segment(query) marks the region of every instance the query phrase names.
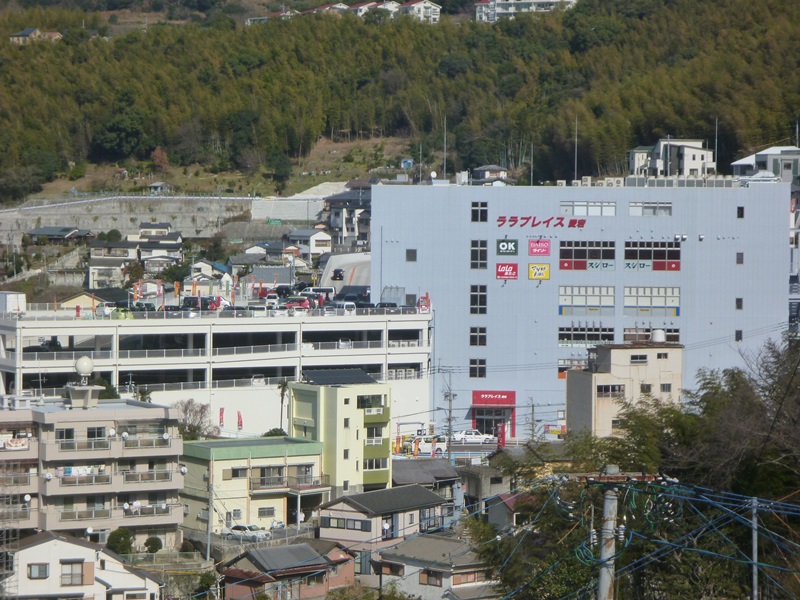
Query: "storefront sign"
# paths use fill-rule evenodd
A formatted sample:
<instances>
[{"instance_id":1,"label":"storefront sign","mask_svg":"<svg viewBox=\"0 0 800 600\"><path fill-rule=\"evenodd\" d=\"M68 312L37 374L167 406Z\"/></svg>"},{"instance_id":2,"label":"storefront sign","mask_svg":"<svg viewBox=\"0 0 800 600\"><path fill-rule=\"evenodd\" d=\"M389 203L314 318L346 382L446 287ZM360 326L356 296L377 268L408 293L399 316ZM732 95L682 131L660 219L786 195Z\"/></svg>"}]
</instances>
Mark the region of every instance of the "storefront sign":
<instances>
[{"instance_id":1,"label":"storefront sign","mask_svg":"<svg viewBox=\"0 0 800 600\"><path fill-rule=\"evenodd\" d=\"M528 252L529 256L550 256L551 241L549 240L535 239L531 239L528 243Z\"/></svg>"},{"instance_id":2,"label":"storefront sign","mask_svg":"<svg viewBox=\"0 0 800 600\"><path fill-rule=\"evenodd\" d=\"M528 264L528 275L530 280L550 280L550 264Z\"/></svg>"},{"instance_id":3,"label":"storefront sign","mask_svg":"<svg viewBox=\"0 0 800 600\"><path fill-rule=\"evenodd\" d=\"M497 221L498 227L527 227L536 228L540 227L545 228L584 228L586 224L586 219L567 218L562 216L545 218L541 218L536 216L515 216L498 216Z\"/></svg>"},{"instance_id":4,"label":"storefront sign","mask_svg":"<svg viewBox=\"0 0 800 600\"><path fill-rule=\"evenodd\" d=\"M518 255L518 240L512 239L502 239L497 241L496 251L497 255Z\"/></svg>"},{"instance_id":5,"label":"storefront sign","mask_svg":"<svg viewBox=\"0 0 800 600\"><path fill-rule=\"evenodd\" d=\"M515 263L498 263L496 266L496 278L503 280L518 280L518 265Z\"/></svg>"}]
</instances>

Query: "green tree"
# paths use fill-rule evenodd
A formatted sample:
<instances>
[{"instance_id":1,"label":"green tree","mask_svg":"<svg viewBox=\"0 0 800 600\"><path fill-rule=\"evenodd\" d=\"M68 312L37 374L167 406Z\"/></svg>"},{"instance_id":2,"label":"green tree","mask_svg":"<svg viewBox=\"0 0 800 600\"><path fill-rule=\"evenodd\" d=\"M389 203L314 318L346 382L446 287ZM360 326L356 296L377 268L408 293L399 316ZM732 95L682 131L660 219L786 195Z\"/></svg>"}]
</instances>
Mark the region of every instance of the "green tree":
<instances>
[{"instance_id":1,"label":"green tree","mask_svg":"<svg viewBox=\"0 0 800 600\"><path fill-rule=\"evenodd\" d=\"M262 434L262 437L280 437L287 436L287 434L281 427L276 427L269 430Z\"/></svg>"},{"instance_id":2,"label":"green tree","mask_svg":"<svg viewBox=\"0 0 800 600\"><path fill-rule=\"evenodd\" d=\"M152 536L146 539L144 545L146 548L148 553L154 554L162 549L163 545L160 538Z\"/></svg>"},{"instance_id":3,"label":"green tree","mask_svg":"<svg viewBox=\"0 0 800 600\"><path fill-rule=\"evenodd\" d=\"M216 589L218 578L216 571L206 571L199 577L197 586L194 591L194 597L201 598L205 598L209 599L213 597L213 591Z\"/></svg>"},{"instance_id":4,"label":"green tree","mask_svg":"<svg viewBox=\"0 0 800 600\"><path fill-rule=\"evenodd\" d=\"M96 375L91 382L91 385L100 386L104 388L100 393L99 398L102 399L119 399L120 397L118 391L113 385L100 375Z\"/></svg>"},{"instance_id":5,"label":"green tree","mask_svg":"<svg viewBox=\"0 0 800 600\"><path fill-rule=\"evenodd\" d=\"M132 554L133 538L133 534L128 528L119 528L109 533L106 544L106 547L117 554Z\"/></svg>"}]
</instances>

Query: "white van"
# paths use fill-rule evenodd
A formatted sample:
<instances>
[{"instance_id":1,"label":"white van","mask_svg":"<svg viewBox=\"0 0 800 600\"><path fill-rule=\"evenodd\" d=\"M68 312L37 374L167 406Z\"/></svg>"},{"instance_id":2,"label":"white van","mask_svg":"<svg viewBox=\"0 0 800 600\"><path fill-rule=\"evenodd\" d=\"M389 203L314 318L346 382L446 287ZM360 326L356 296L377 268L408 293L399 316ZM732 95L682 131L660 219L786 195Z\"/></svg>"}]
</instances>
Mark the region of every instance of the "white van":
<instances>
[{"instance_id":1,"label":"white van","mask_svg":"<svg viewBox=\"0 0 800 600\"><path fill-rule=\"evenodd\" d=\"M356 315L356 306L354 302L348 301L338 301L332 303L337 312L342 311L346 315Z\"/></svg>"},{"instance_id":2,"label":"white van","mask_svg":"<svg viewBox=\"0 0 800 600\"><path fill-rule=\"evenodd\" d=\"M332 301L337 293L335 288L331 286L323 286L321 287L312 287L306 288L302 291L306 292L310 291L321 295L326 298L326 301Z\"/></svg>"}]
</instances>

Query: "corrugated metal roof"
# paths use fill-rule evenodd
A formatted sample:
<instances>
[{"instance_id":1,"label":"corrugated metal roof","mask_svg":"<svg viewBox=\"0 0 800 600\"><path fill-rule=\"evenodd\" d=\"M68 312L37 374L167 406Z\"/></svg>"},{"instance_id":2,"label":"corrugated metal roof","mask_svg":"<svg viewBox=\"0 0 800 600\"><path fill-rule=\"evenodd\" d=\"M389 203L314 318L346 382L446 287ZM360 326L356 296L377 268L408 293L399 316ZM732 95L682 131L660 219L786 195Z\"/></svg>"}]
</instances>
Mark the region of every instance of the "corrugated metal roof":
<instances>
[{"instance_id":1,"label":"corrugated metal roof","mask_svg":"<svg viewBox=\"0 0 800 600\"><path fill-rule=\"evenodd\" d=\"M265 572L272 572L298 568L317 566L327 567L329 563L325 558L321 556L307 544L303 543L277 547L251 550L248 553L250 559Z\"/></svg>"}]
</instances>

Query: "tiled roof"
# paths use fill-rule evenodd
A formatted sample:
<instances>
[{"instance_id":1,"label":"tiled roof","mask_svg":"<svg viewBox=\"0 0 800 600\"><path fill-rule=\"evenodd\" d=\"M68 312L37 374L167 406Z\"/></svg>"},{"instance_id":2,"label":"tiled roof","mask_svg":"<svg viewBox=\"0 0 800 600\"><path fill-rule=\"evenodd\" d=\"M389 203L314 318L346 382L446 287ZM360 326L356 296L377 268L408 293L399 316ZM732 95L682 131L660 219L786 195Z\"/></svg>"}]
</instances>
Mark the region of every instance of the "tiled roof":
<instances>
[{"instance_id":1,"label":"tiled roof","mask_svg":"<svg viewBox=\"0 0 800 600\"><path fill-rule=\"evenodd\" d=\"M399 487L344 496L324 504L319 508L328 508L337 504L344 503L369 516L374 516L442 505L446 501L437 494L418 485L408 485Z\"/></svg>"},{"instance_id":2,"label":"tiled roof","mask_svg":"<svg viewBox=\"0 0 800 600\"><path fill-rule=\"evenodd\" d=\"M289 569L318 566L327 567L329 562L306 543L251 550L247 553L251 561L265 572L272 573Z\"/></svg>"},{"instance_id":3,"label":"tiled roof","mask_svg":"<svg viewBox=\"0 0 800 600\"><path fill-rule=\"evenodd\" d=\"M393 485L397 486L410 484L431 485L438 481L455 480L460 478L457 472L449 463L448 459L422 458L414 459L397 459L392 461L392 477Z\"/></svg>"},{"instance_id":4,"label":"tiled roof","mask_svg":"<svg viewBox=\"0 0 800 600\"><path fill-rule=\"evenodd\" d=\"M433 566L441 567L448 571L454 568L485 564L467 541L456 538L436 535L423 535L412 537L392 548L380 553L382 559L394 562L404 562L408 560Z\"/></svg>"}]
</instances>

